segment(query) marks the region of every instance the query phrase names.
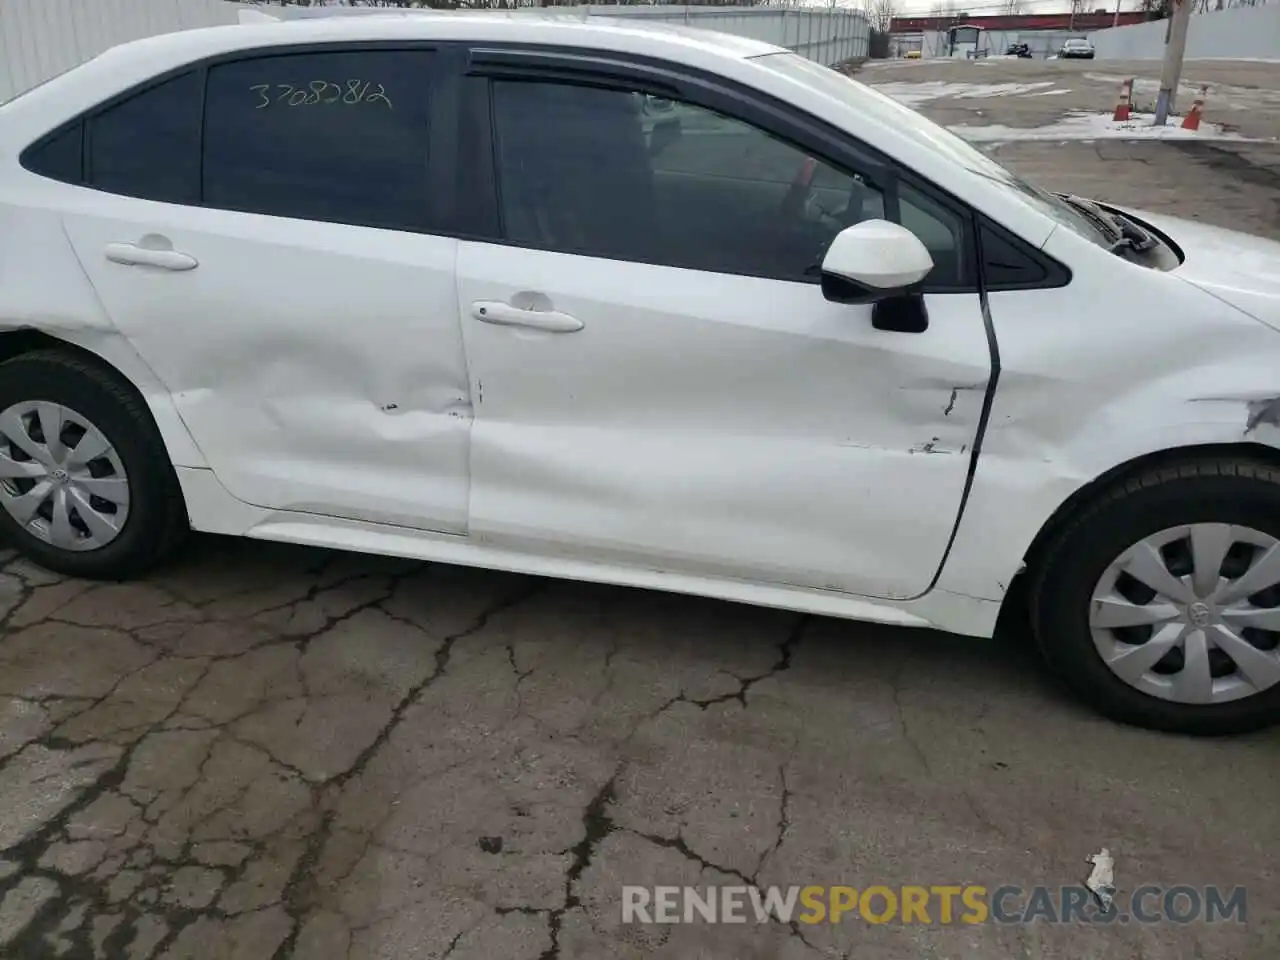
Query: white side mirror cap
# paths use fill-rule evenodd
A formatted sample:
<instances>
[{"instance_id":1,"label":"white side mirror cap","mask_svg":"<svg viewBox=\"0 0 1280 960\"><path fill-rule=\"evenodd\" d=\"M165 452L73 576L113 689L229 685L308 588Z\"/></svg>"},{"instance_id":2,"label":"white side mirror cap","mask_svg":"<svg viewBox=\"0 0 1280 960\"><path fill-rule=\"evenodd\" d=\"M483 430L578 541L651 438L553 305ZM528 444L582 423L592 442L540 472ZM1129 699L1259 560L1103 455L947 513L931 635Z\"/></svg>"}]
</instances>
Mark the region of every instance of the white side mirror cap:
<instances>
[{"instance_id":1,"label":"white side mirror cap","mask_svg":"<svg viewBox=\"0 0 1280 960\"><path fill-rule=\"evenodd\" d=\"M827 251L822 264L822 272L854 283L867 289L870 300L877 291L889 294L914 286L924 280L934 266L930 253L917 236L903 226L884 220L868 220L847 227L838 234Z\"/></svg>"}]
</instances>

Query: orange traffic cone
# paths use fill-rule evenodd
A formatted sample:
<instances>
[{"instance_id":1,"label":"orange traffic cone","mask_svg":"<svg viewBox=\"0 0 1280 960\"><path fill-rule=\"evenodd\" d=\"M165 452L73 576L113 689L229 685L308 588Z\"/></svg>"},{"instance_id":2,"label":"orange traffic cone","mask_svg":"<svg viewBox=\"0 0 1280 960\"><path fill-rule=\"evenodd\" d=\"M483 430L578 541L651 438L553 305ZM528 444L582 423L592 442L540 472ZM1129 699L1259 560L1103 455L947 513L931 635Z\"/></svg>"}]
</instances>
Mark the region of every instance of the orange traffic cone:
<instances>
[{"instance_id":1,"label":"orange traffic cone","mask_svg":"<svg viewBox=\"0 0 1280 960\"><path fill-rule=\"evenodd\" d=\"M1134 79L1126 79L1121 85L1119 97L1113 115L1113 121L1130 121L1130 112Z\"/></svg>"},{"instance_id":2,"label":"orange traffic cone","mask_svg":"<svg viewBox=\"0 0 1280 960\"><path fill-rule=\"evenodd\" d=\"M1207 97L1207 85L1203 85L1200 89L1192 105L1191 109L1181 124L1182 128L1194 131L1199 129L1206 97Z\"/></svg>"}]
</instances>

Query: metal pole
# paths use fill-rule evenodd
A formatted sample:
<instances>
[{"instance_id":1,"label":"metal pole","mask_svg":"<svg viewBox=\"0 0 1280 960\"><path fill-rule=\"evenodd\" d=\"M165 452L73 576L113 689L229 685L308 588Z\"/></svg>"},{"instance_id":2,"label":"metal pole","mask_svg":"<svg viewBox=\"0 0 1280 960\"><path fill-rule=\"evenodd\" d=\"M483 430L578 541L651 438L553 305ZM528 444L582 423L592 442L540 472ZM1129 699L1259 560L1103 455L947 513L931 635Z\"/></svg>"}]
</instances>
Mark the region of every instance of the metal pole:
<instances>
[{"instance_id":1,"label":"metal pole","mask_svg":"<svg viewBox=\"0 0 1280 960\"><path fill-rule=\"evenodd\" d=\"M1116 5L1115 14L1113 20L1113 28L1118 27L1118 21L1121 10L1121 0L1117 0Z\"/></svg>"},{"instance_id":2,"label":"metal pole","mask_svg":"<svg viewBox=\"0 0 1280 960\"><path fill-rule=\"evenodd\" d=\"M1185 50L1193 0L1173 0L1174 12L1167 32L1165 51L1153 125L1164 126L1170 113L1175 107L1177 93Z\"/></svg>"}]
</instances>

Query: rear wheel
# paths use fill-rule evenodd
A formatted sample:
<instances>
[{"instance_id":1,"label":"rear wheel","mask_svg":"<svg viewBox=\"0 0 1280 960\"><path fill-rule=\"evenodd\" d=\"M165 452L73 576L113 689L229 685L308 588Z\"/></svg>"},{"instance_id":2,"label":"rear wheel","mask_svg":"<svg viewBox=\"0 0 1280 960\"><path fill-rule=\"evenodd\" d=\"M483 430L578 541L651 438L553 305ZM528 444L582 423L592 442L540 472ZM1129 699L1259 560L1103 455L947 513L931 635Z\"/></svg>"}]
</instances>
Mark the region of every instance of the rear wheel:
<instances>
[{"instance_id":1,"label":"rear wheel","mask_svg":"<svg viewBox=\"0 0 1280 960\"><path fill-rule=\"evenodd\" d=\"M164 556L188 529L181 492L158 433L143 402L112 370L72 354L54 350L25 354L0 365L0 529L17 548L43 566L68 575L100 579L123 579L140 573Z\"/></svg>"},{"instance_id":2,"label":"rear wheel","mask_svg":"<svg viewBox=\"0 0 1280 960\"><path fill-rule=\"evenodd\" d=\"M1082 697L1113 719L1157 729L1194 734L1236 734L1280 722L1280 470L1251 461L1205 460L1151 470L1107 491L1070 522L1048 549L1032 585L1032 617L1039 642L1055 673Z\"/></svg>"}]
</instances>

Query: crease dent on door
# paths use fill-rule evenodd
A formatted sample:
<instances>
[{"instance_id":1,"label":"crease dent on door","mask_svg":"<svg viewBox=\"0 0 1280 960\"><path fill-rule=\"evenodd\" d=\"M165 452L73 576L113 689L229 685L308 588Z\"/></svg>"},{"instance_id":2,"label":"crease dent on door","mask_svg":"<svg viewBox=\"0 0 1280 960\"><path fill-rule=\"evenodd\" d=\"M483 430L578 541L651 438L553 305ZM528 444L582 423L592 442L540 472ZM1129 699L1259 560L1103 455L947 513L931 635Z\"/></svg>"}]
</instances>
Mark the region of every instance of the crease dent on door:
<instances>
[{"instance_id":1,"label":"crease dent on door","mask_svg":"<svg viewBox=\"0 0 1280 960\"><path fill-rule=\"evenodd\" d=\"M556 309L585 322L572 337L517 330L467 319L463 328L472 375L485 384L472 437L470 533L495 543L650 568L898 599L918 597L933 580L959 514L990 373L990 361L977 294L933 298L930 331L922 336L873 330L867 308L828 303L807 286L463 243L458 264L463 302L510 299L514 292L541 284Z\"/></svg>"},{"instance_id":2,"label":"crease dent on door","mask_svg":"<svg viewBox=\"0 0 1280 960\"><path fill-rule=\"evenodd\" d=\"M928 591L960 514L958 482L968 473L987 383L959 380L973 370L957 370L956 382L919 381L894 388L874 424L862 418L856 426L819 435L764 435L745 423L714 438L692 426L698 402L690 396L689 416L641 429L579 428L553 424L516 426L484 420L473 439L473 474L489 481L472 495L472 534L512 543L541 541L547 524L579 535L562 537L562 547L571 555L583 548L599 559L781 584L906 600ZM490 467L500 462L506 467L501 477ZM895 477L910 461L911 475ZM593 403L595 418L607 412ZM718 396L709 382L707 400Z\"/></svg>"},{"instance_id":3,"label":"crease dent on door","mask_svg":"<svg viewBox=\"0 0 1280 960\"><path fill-rule=\"evenodd\" d=\"M453 277L455 240L403 233L390 244L380 232L332 224L295 224L209 210L185 210L182 225L141 223L100 216L68 216L69 234L114 320L173 395L175 406L220 481L234 497L254 505L462 534L466 532L469 441L472 413ZM159 232L201 263L198 269L174 272L112 264L103 253L108 243Z\"/></svg>"},{"instance_id":4,"label":"crease dent on door","mask_svg":"<svg viewBox=\"0 0 1280 960\"><path fill-rule=\"evenodd\" d=\"M416 485L425 504L457 499L451 494L429 492L434 479L465 482L464 454L472 413L463 363L453 345L431 336L431 325L418 325L408 304L389 309L375 296L346 304L357 313L324 317L322 336L308 330L324 312L310 296L277 296L269 330L259 329L255 335L224 336L209 344L197 363L181 363L175 352L167 366L180 412L201 425L201 432L261 434L254 442L253 491L235 479L243 465L229 460L224 472L233 475L227 486L251 502L359 519L463 530L465 522L465 494L456 516L425 524L412 507ZM435 478L429 461L453 447L457 470ZM424 312L439 310L443 286L417 302ZM242 441L227 436L214 446L241 447ZM258 481L287 480L288 491ZM362 475L358 481L343 481L346 473ZM343 489L353 494L344 505Z\"/></svg>"},{"instance_id":5,"label":"crease dent on door","mask_svg":"<svg viewBox=\"0 0 1280 960\"><path fill-rule=\"evenodd\" d=\"M904 384L899 388L919 402L903 407L903 429L912 435L921 437L907 448L907 453L926 455L968 455L972 448L988 380L960 382L934 378L923 378L918 381Z\"/></svg>"}]
</instances>

